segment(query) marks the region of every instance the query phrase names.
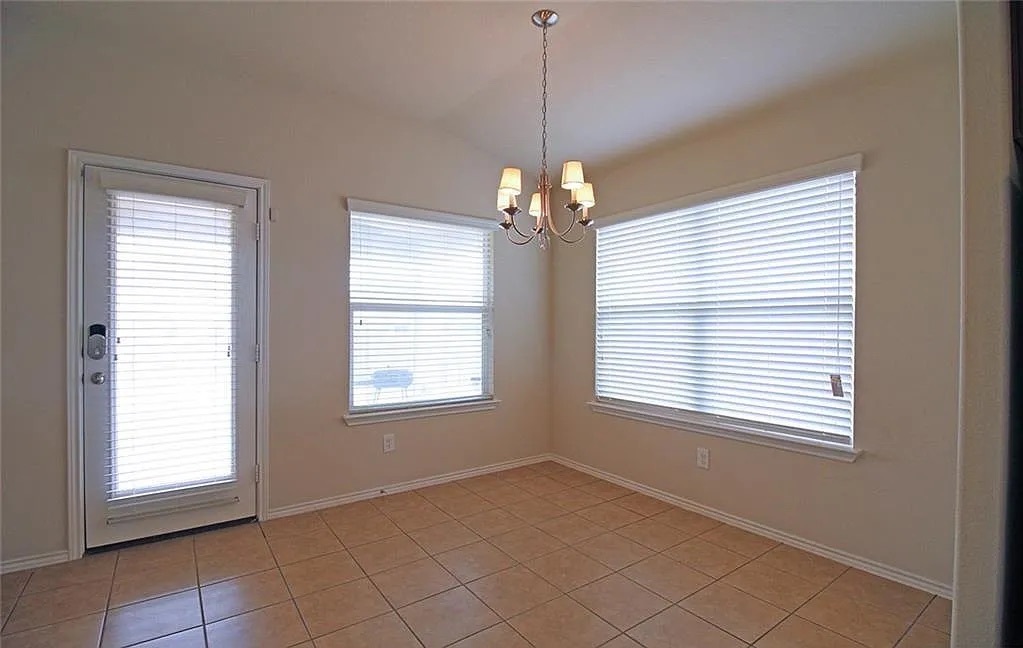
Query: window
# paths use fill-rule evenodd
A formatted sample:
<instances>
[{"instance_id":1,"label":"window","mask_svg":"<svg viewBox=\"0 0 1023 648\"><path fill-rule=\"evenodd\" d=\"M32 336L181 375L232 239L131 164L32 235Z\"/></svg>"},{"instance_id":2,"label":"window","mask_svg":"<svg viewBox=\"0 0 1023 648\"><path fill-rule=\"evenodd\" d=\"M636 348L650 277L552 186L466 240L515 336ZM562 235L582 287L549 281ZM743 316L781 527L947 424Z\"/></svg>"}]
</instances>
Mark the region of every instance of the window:
<instances>
[{"instance_id":1,"label":"window","mask_svg":"<svg viewBox=\"0 0 1023 648\"><path fill-rule=\"evenodd\" d=\"M648 412L698 430L756 435L828 446L852 447L854 292L854 223L856 172L850 171L790 183L606 226L598 230L596 293L596 401Z\"/></svg>"},{"instance_id":2,"label":"window","mask_svg":"<svg viewBox=\"0 0 1023 648\"><path fill-rule=\"evenodd\" d=\"M351 215L350 268L350 408L352 412L395 409L486 400L492 398L492 223L479 220L349 200Z\"/></svg>"}]
</instances>

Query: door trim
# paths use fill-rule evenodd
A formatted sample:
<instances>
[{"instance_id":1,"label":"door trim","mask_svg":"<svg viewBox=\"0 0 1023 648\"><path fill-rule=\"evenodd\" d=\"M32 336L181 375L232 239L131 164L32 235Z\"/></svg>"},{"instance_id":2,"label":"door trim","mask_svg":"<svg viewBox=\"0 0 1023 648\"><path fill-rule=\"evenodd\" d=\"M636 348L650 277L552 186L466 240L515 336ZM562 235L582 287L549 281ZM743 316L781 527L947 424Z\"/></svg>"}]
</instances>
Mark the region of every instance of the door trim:
<instances>
[{"instance_id":1,"label":"door trim","mask_svg":"<svg viewBox=\"0 0 1023 648\"><path fill-rule=\"evenodd\" d=\"M267 179L69 149L67 169L68 177L67 250L66 367L67 435L68 559L73 560L81 557L85 550L85 523L83 447L84 443L82 329L83 325L84 199L84 166L89 165L169 176L191 180L221 183L255 190L257 194L256 215L260 233L257 244L257 341L261 353L256 368L256 459L259 469L256 487L256 511L258 519L264 520L269 518L269 448L268 411L269 383L269 256L270 188Z\"/></svg>"}]
</instances>

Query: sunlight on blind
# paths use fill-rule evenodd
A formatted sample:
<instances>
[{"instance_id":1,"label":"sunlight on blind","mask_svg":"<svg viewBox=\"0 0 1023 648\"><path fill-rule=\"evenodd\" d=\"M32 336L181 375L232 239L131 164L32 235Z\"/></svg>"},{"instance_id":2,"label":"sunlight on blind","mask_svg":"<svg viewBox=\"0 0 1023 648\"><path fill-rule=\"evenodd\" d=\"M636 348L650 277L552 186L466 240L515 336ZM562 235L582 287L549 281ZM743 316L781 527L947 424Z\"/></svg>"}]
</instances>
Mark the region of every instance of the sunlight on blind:
<instances>
[{"instance_id":1,"label":"sunlight on blind","mask_svg":"<svg viewBox=\"0 0 1023 648\"><path fill-rule=\"evenodd\" d=\"M639 403L706 415L706 421L753 422L772 432L851 444L853 376L855 172L819 178L609 226L597 231L596 388L598 399ZM845 395L833 396L830 375L840 374Z\"/></svg>"},{"instance_id":2,"label":"sunlight on blind","mask_svg":"<svg viewBox=\"0 0 1023 648\"><path fill-rule=\"evenodd\" d=\"M232 207L204 201L121 191L108 191L108 232L111 287L111 432L108 453L108 497L112 499L227 481L235 478L235 321L235 215Z\"/></svg>"},{"instance_id":3,"label":"sunlight on blind","mask_svg":"<svg viewBox=\"0 0 1023 648\"><path fill-rule=\"evenodd\" d=\"M491 233L477 228L361 213L351 213L350 303L351 307L351 406L353 410L407 403L424 404L490 397L490 335L492 302Z\"/></svg>"}]
</instances>

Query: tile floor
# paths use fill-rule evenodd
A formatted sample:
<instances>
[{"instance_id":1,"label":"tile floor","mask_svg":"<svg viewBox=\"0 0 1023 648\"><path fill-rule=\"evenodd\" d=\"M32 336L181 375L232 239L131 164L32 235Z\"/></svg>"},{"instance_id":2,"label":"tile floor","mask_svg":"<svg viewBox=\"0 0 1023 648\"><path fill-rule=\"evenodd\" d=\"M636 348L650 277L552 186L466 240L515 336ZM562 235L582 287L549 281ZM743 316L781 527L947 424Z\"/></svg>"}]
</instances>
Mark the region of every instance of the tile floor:
<instances>
[{"instance_id":1,"label":"tile floor","mask_svg":"<svg viewBox=\"0 0 1023 648\"><path fill-rule=\"evenodd\" d=\"M117 648L128 646L155 648L356 648L487 648L725 648L751 646L759 648L933 648L949 646L950 602L859 571L668 505L551 462L311 513L89 556L71 563L2 576L2 644L7 648Z\"/></svg>"}]
</instances>

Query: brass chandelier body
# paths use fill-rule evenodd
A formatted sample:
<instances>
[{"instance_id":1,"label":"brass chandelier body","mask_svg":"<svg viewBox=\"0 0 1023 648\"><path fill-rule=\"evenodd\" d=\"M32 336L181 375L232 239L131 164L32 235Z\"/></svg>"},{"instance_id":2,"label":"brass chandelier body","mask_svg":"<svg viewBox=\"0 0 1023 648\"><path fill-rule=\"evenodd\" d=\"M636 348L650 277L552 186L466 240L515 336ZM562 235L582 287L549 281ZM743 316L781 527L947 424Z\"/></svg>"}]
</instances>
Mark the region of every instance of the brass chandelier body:
<instances>
[{"instance_id":1,"label":"brass chandelier body","mask_svg":"<svg viewBox=\"0 0 1023 648\"><path fill-rule=\"evenodd\" d=\"M588 210L595 205L593 185L585 181L581 162L576 160L567 161L563 164L561 187L570 191L570 200L563 206L571 213L571 221L562 230L557 226L551 207L551 183L548 171L547 151L547 69L548 29L559 21L558 13L544 8L532 14L532 23L542 29L541 126L541 161L538 175L537 192L532 194L529 206L529 214L537 219L535 225L525 234L519 227L515 219L521 212L516 199L521 193L521 169L513 167L504 168L499 186L497 208L504 215L500 225L505 231L509 240L516 245L525 245L535 240L541 249L547 249L552 235L567 243L578 243L585 235L585 229L593 223ZM577 224L580 232L573 237Z\"/></svg>"}]
</instances>

